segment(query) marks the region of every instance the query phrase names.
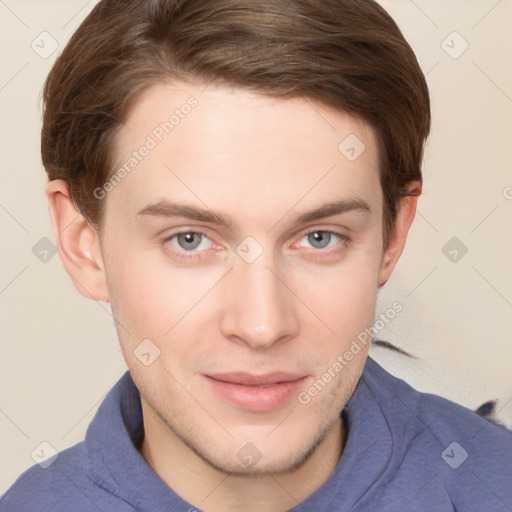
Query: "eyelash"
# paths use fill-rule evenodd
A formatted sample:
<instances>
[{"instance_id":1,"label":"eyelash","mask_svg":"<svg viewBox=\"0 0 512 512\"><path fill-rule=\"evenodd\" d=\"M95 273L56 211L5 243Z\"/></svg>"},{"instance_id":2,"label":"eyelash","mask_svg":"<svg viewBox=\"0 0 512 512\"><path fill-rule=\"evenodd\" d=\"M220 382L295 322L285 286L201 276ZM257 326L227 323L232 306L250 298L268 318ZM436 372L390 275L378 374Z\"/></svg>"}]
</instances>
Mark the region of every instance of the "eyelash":
<instances>
[{"instance_id":1,"label":"eyelash","mask_svg":"<svg viewBox=\"0 0 512 512\"><path fill-rule=\"evenodd\" d=\"M345 235L338 232L326 229L320 229L316 228L306 232L301 235L299 240L311 234L319 232L334 235L339 238L339 241L335 248L325 249L315 249L313 248L306 251L309 253L322 253L329 257L334 256L342 252L350 241L350 238ZM203 251L188 251L172 249L173 250L168 251L178 258L187 261L193 260L204 257L202 255ZM209 238L206 232L199 229L189 229L175 232L165 238L162 242L165 245L180 234L197 234ZM187 256L182 255L187 253Z\"/></svg>"}]
</instances>

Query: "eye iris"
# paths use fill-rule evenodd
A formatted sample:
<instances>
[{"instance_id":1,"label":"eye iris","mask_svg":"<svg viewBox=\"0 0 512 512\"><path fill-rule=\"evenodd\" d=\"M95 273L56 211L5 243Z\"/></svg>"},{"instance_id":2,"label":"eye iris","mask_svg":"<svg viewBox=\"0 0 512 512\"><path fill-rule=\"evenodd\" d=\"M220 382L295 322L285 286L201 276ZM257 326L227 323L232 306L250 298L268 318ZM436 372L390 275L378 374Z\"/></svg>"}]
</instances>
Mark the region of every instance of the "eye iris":
<instances>
[{"instance_id":1,"label":"eye iris","mask_svg":"<svg viewBox=\"0 0 512 512\"><path fill-rule=\"evenodd\" d=\"M181 233L177 235L178 242L182 248L192 250L196 249L200 243L202 234L196 233L191 232L189 233ZM197 239L194 243L194 236Z\"/></svg>"},{"instance_id":2,"label":"eye iris","mask_svg":"<svg viewBox=\"0 0 512 512\"><path fill-rule=\"evenodd\" d=\"M313 232L308 235L309 242L316 248L325 248L329 244L331 235L330 233L323 231L316 231L318 232ZM320 246L316 245L320 243Z\"/></svg>"}]
</instances>

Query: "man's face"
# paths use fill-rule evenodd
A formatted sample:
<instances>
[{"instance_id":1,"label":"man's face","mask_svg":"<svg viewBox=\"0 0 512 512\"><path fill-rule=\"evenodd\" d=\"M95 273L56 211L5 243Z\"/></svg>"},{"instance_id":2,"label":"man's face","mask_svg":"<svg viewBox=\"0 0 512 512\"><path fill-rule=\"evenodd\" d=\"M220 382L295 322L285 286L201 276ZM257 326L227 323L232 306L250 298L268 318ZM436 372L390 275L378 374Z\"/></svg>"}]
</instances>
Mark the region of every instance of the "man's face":
<instances>
[{"instance_id":1,"label":"man's face","mask_svg":"<svg viewBox=\"0 0 512 512\"><path fill-rule=\"evenodd\" d=\"M126 176L107 193L102 250L111 305L124 357L142 397L145 409L168 433L218 469L240 473L277 472L297 466L336 423L340 412L356 386L367 355L366 347L314 396L306 392L349 348L354 339L373 323L382 252L382 195L377 168L377 149L370 128L344 113L322 107L304 99L280 100L222 88L173 84L153 85L138 99L118 137L115 152L118 170L125 164ZM225 223L203 218L172 215L172 207L162 202L223 215ZM322 218L297 220L304 214L341 200L346 208ZM259 461L251 466L244 465L245 450Z\"/></svg>"}]
</instances>

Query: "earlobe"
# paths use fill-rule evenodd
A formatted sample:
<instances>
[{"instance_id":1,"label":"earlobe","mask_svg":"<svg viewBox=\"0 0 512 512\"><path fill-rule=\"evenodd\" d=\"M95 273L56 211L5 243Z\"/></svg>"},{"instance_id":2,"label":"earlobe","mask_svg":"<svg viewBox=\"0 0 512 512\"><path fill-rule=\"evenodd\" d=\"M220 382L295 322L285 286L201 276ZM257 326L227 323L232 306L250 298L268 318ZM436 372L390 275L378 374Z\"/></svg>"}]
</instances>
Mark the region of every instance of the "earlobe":
<instances>
[{"instance_id":1,"label":"earlobe","mask_svg":"<svg viewBox=\"0 0 512 512\"><path fill-rule=\"evenodd\" d=\"M421 192L421 183L415 182L410 184L410 189L415 195L403 197L400 201L394 225L389 236L388 244L383 253L379 275L379 280L378 285L380 289L389 279L403 251L409 230L411 226L415 216L418 198Z\"/></svg>"},{"instance_id":2,"label":"earlobe","mask_svg":"<svg viewBox=\"0 0 512 512\"><path fill-rule=\"evenodd\" d=\"M50 216L60 257L64 266L71 278L76 289L86 298L99 301L109 301L109 297L101 251L99 236L96 229L90 225L76 207L68 191L67 183L63 180L54 180L49 182L46 188Z\"/></svg>"}]
</instances>

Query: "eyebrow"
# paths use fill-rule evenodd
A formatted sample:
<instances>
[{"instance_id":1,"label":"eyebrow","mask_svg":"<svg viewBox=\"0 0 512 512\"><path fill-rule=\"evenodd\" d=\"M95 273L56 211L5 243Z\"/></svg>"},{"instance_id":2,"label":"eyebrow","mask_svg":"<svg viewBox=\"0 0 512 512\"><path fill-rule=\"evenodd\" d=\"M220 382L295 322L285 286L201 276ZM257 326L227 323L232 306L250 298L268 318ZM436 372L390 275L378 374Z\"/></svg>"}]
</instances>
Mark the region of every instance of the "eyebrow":
<instances>
[{"instance_id":1,"label":"eyebrow","mask_svg":"<svg viewBox=\"0 0 512 512\"><path fill-rule=\"evenodd\" d=\"M137 213L136 217L152 216L165 218L178 216L197 221L205 222L218 225L224 225L230 228L233 226L233 220L228 216L220 212L215 212L209 209L203 209L181 203L174 203L166 200L162 200L156 203L148 205ZM348 198L327 203L317 208L304 213L295 219L293 223L293 227L309 222L319 220L323 218L355 211L371 213L371 209L368 203L364 200L360 198Z\"/></svg>"}]
</instances>

